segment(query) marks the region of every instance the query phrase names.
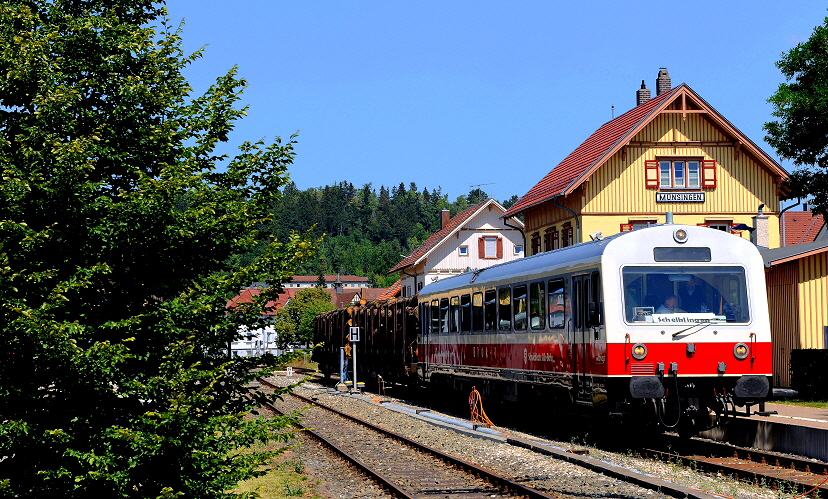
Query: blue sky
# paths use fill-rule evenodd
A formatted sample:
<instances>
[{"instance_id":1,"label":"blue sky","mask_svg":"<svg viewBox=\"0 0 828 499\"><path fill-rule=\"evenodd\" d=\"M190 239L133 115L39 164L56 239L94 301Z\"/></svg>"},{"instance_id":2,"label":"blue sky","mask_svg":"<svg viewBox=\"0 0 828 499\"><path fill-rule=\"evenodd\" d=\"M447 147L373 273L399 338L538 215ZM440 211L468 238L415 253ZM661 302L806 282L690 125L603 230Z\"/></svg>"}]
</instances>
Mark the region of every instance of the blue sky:
<instances>
[{"instance_id":1,"label":"blue sky","mask_svg":"<svg viewBox=\"0 0 828 499\"><path fill-rule=\"evenodd\" d=\"M206 54L185 73L198 94L234 64L250 85L241 100L251 108L231 136L230 153L239 142L299 133L296 161L289 173L301 189L343 181L378 186L414 182L420 187L439 188L453 200L477 185L499 200L522 195L603 123L633 107L642 78L655 96L655 80L659 67L667 67L674 86L684 81L772 157L778 157L764 141L763 124L771 118L767 99L784 79L774 65L781 54L807 38L828 14L825 4L807 1L583 2L499 1L313 1L247 0L236 2L209 0L171 0L167 5L172 21L184 20L183 44L188 53L206 45Z\"/></svg>"}]
</instances>

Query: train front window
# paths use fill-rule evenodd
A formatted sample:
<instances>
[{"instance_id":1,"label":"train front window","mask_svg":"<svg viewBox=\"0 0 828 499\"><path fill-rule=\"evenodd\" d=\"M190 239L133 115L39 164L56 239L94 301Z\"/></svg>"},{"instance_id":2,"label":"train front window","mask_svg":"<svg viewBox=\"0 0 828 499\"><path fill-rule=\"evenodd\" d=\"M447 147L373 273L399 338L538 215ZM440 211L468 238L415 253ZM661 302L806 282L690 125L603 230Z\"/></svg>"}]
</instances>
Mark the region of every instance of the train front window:
<instances>
[{"instance_id":1,"label":"train front window","mask_svg":"<svg viewBox=\"0 0 828 499\"><path fill-rule=\"evenodd\" d=\"M729 266L695 267L689 266L643 267L637 266L623 268L624 302L625 317L628 322L639 323L696 323L710 321L723 321L741 323L750 322L750 313L745 272L743 267Z\"/></svg>"}]
</instances>

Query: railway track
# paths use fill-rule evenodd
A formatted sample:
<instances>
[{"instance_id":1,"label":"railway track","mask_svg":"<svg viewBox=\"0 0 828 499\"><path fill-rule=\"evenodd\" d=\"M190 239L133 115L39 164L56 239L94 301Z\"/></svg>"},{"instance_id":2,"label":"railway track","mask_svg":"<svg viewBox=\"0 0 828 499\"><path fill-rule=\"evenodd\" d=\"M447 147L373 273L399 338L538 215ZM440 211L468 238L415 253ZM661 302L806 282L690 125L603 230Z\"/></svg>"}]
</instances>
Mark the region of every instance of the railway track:
<instances>
[{"instance_id":1,"label":"railway track","mask_svg":"<svg viewBox=\"0 0 828 499\"><path fill-rule=\"evenodd\" d=\"M401 435L386 431L359 419L320 405L311 400L292 393L293 399L286 397L284 403L278 407L268 404L268 409L278 413L283 413L301 408L303 404L311 404L310 408L304 411L302 426L306 432L324 443L346 460L353 463L385 488L401 498L461 497L465 499L506 498L549 499L558 497L513 481L506 477L416 442ZM262 385L278 388L266 380L260 378Z\"/></svg>"},{"instance_id":2,"label":"railway track","mask_svg":"<svg viewBox=\"0 0 828 499\"><path fill-rule=\"evenodd\" d=\"M792 495L798 494L819 495L824 497L828 491L828 464L807 459L733 446L729 444L699 439L686 440L668 433L658 437L658 445L650 444L633 450L633 454L642 457L682 466L716 476L726 476L743 482L778 490L790 491ZM587 467L601 473L644 486L648 485L618 474L610 467L605 468L600 460L567 452L550 451L548 447L533 444L524 440L509 438L509 443ZM316 403L307 399L307 403Z\"/></svg>"},{"instance_id":3,"label":"railway track","mask_svg":"<svg viewBox=\"0 0 828 499\"><path fill-rule=\"evenodd\" d=\"M672 435L664 435L661 443L658 447L652 446L639 450L640 455L665 461L679 463L697 470L725 475L741 481L757 484L763 484L775 489L790 490L800 494L807 493L811 495L818 491L823 498L828 491L828 464L808 459L757 450L738 447L723 443L699 439L685 440Z\"/></svg>"}]
</instances>

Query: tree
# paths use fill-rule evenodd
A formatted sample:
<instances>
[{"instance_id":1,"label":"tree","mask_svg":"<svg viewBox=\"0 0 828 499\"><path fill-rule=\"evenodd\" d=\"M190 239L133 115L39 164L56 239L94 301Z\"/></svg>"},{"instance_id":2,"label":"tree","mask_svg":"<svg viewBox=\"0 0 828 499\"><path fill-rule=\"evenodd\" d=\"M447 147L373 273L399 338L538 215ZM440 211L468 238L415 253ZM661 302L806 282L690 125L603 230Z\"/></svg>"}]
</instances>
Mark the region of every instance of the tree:
<instances>
[{"instance_id":1,"label":"tree","mask_svg":"<svg viewBox=\"0 0 828 499\"><path fill-rule=\"evenodd\" d=\"M193 97L182 71L202 54L183 55L179 30L169 27L164 7L150 0L3 0L0 7L0 251L0 497L229 497L236 482L256 474L270 454L240 451L258 441L284 438L291 418L246 418L268 396L249 387L257 360L227 358L227 348L242 326L259 327L265 306L279 289L267 289L256 302L227 311L226 300L252 281L285 282L297 264L313 254L319 241L295 233L280 241L265 239L269 208L276 200L294 156L294 140L240 144L238 153L229 159L214 152L246 110L236 105L246 84L232 68L201 96ZM263 246L256 257L241 264L237 257L259 244Z\"/></svg>"},{"instance_id":2,"label":"tree","mask_svg":"<svg viewBox=\"0 0 828 499\"><path fill-rule=\"evenodd\" d=\"M275 329L277 336L277 346L282 349L293 346L310 344L313 339L313 319L320 313L334 309L330 294L324 290L319 288L299 289L283 308L278 311L276 318Z\"/></svg>"},{"instance_id":3,"label":"tree","mask_svg":"<svg viewBox=\"0 0 828 499\"><path fill-rule=\"evenodd\" d=\"M789 190L787 198L812 197L814 212L828 215L828 89L828 21L827 17L821 25L816 27L811 37L784 54L776 64L788 82L780 84L776 92L768 99L774 110L772 115L779 119L765 124L764 129L767 133L766 140L782 158L791 159L798 168L787 182Z\"/></svg>"}]
</instances>

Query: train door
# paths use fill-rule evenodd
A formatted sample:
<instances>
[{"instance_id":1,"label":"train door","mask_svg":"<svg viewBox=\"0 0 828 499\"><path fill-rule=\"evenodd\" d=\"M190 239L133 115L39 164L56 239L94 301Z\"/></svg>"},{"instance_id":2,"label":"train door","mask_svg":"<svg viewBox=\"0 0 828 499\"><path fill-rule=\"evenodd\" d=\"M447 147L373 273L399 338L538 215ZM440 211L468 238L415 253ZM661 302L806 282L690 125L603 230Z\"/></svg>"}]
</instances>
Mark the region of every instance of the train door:
<instances>
[{"instance_id":1,"label":"train door","mask_svg":"<svg viewBox=\"0 0 828 499\"><path fill-rule=\"evenodd\" d=\"M573 354L573 382L574 398L578 401L592 403L591 388L591 381L588 376L588 360L591 329L589 325L590 319L589 309L592 282L589 274L572 276L572 286L573 342L571 346Z\"/></svg>"}]
</instances>

